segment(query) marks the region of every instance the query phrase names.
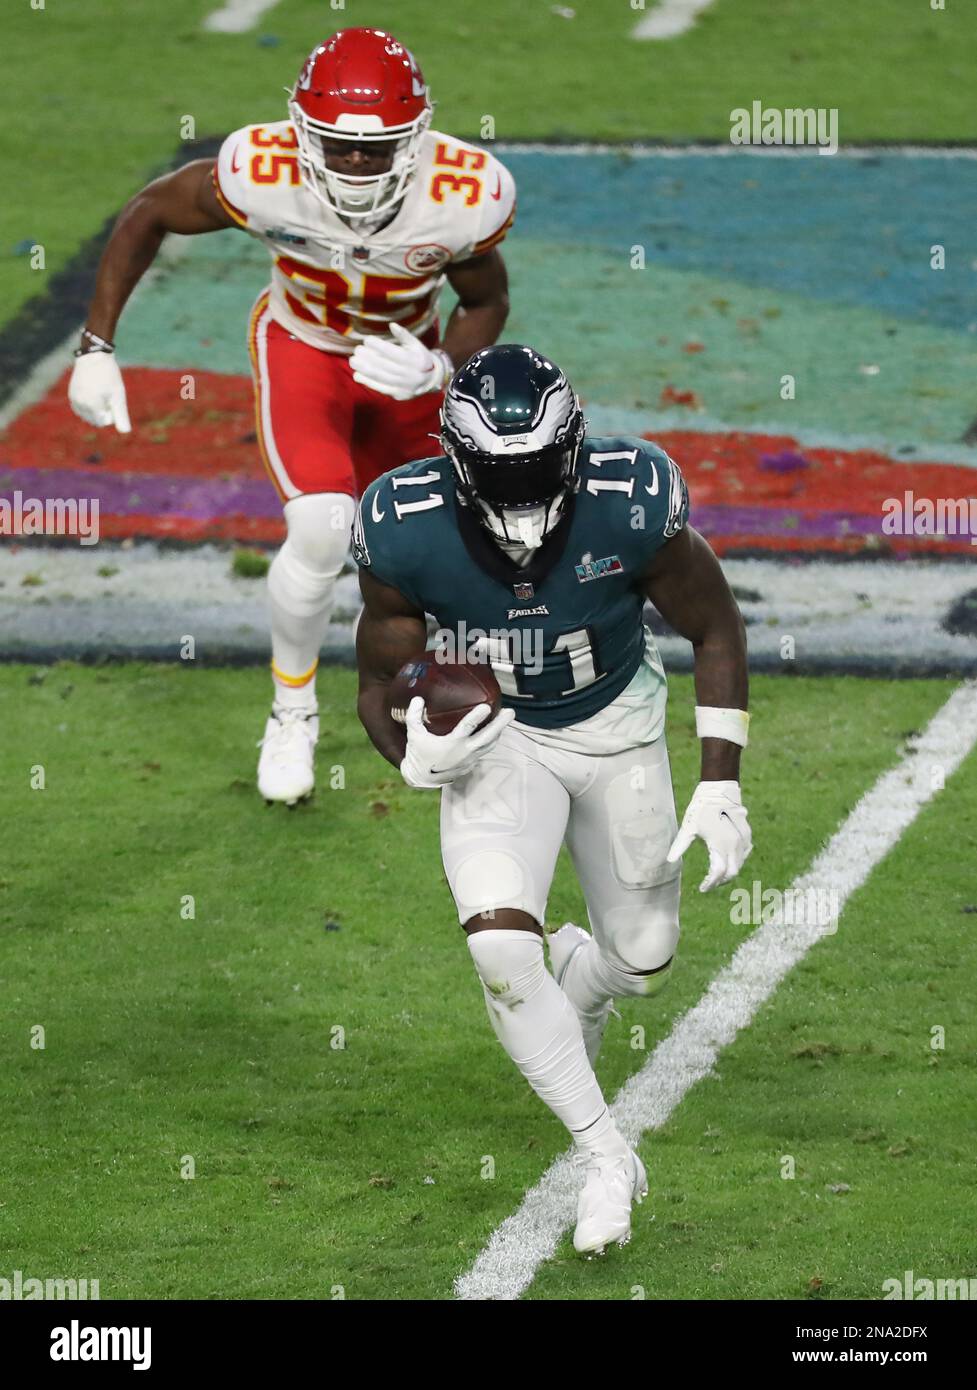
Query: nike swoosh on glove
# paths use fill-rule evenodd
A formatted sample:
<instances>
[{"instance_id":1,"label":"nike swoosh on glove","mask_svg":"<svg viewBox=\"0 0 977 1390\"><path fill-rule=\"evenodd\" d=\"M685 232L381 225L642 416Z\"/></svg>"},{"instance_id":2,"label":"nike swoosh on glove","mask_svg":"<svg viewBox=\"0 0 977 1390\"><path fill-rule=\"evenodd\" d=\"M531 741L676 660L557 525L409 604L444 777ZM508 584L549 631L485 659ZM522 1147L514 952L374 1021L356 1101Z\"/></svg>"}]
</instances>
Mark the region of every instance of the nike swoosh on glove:
<instances>
[{"instance_id":1,"label":"nike swoosh on glove","mask_svg":"<svg viewBox=\"0 0 977 1390\"><path fill-rule=\"evenodd\" d=\"M131 429L123 380L117 361L112 353L95 351L76 357L68 388L68 397L72 410L86 422L98 426L114 425L119 433L129 433Z\"/></svg>"},{"instance_id":2,"label":"nike swoosh on glove","mask_svg":"<svg viewBox=\"0 0 977 1390\"><path fill-rule=\"evenodd\" d=\"M443 388L454 372L453 364L444 349L431 350L398 323L390 323L391 338L369 335L352 353L350 363L355 381L396 400L405 400Z\"/></svg>"},{"instance_id":3,"label":"nike swoosh on glove","mask_svg":"<svg viewBox=\"0 0 977 1390\"><path fill-rule=\"evenodd\" d=\"M444 786L469 772L488 749L494 745L515 716L515 711L506 708L487 724L482 725L492 708L487 704L478 705L462 718L454 729L446 735L434 735L423 723L425 704L423 698L416 697L410 701L406 716L407 750L399 768L408 785L415 788L432 788Z\"/></svg>"},{"instance_id":4,"label":"nike swoosh on glove","mask_svg":"<svg viewBox=\"0 0 977 1390\"><path fill-rule=\"evenodd\" d=\"M732 781L705 781L699 783L687 808L680 828L667 856L668 862L677 862L697 837L703 840L709 853L709 870L698 891L705 893L718 885L727 883L737 875L752 849L752 836L746 809L742 803L739 783Z\"/></svg>"}]
</instances>

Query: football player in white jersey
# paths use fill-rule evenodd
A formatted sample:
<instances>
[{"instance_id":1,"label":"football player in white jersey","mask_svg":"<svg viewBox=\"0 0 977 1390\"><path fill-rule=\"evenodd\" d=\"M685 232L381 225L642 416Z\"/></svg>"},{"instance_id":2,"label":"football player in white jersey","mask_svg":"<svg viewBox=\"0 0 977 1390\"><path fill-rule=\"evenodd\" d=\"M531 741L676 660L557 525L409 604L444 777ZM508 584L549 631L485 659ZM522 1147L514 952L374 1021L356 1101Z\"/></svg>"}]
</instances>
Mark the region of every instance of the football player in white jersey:
<instances>
[{"instance_id":1,"label":"football player in white jersey","mask_svg":"<svg viewBox=\"0 0 977 1390\"><path fill-rule=\"evenodd\" d=\"M433 109L420 69L410 52L384 31L360 28L343 30L312 50L289 97L287 120L245 127L227 136L215 161L198 160L148 185L124 208L107 246L69 385L70 405L88 423L130 430L125 390L112 343L123 306L169 231L188 235L238 227L265 244L273 260L271 283L253 306L249 335L259 444L266 466L283 504L288 536L269 572L274 696L258 767L258 789L267 800L292 804L312 792L318 723L315 682L320 647L329 621L334 587L346 556L355 499L373 479L391 468L430 454L446 381L474 352L495 342L507 318L506 268L497 248L514 219L515 187L509 171L487 151L429 129ZM459 302L440 335L438 297L447 278Z\"/></svg>"}]
</instances>

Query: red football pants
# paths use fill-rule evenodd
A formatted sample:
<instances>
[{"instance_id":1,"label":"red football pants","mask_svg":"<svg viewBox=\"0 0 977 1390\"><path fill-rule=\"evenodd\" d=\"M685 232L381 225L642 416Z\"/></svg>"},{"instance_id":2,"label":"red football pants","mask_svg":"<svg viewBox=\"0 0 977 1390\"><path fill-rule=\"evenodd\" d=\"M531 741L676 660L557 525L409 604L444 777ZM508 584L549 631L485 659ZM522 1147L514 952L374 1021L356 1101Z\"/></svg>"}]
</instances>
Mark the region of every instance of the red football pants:
<instances>
[{"instance_id":1,"label":"red football pants","mask_svg":"<svg viewBox=\"0 0 977 1390\"><path fill-rule=\"evenodd\" d=\"M250 320L249 345L254 382L257 434L263 460L283 503L304 494L334 492L357 496L378 476L409 461L439 454L439 410L444 393L433 392L405 401L394 400L354 381L348 358L310 346L294 336L271 317L267 290L257 300ZM437 341L437 327L431 329L429 347Z\"/></svg>"}]
</instances>

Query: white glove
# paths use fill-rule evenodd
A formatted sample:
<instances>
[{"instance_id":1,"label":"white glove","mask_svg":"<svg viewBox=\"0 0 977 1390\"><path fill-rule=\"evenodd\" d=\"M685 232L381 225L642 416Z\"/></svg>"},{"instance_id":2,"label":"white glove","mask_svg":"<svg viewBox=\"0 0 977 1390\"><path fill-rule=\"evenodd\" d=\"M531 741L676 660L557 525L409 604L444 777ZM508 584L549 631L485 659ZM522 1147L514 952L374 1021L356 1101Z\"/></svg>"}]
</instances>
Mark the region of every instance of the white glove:
<instances>
[{"instance_id":1,"label":"white glove","mask_svg":"<svg viewBox=\"0 0 977 1390\"><path fill-rule=\"evenodd\" d=\"M706 892L720 884L728 882L737 875L752 849L752 836L746 810L742 804L739 784L734 781L707 781L699 783L688 806L680 828L667 856L668 863L678 861L697 837L703 839L709 854L709 871L700 886L700 892Z\"/></svg>"},{"instance_id":2,"label":"white glove","mask_svg":"<svg viewBox=\"0 0 977 1390\"><path fill-rule=\"evenodd\" d=\"M368 336L354 351L350 359L354 380L380 393L398 400L406 400L444 387L455 370L443 348L433 351L398 323L390 323L390 333L395 341L376 335Z\"/></svg>"},{"instance_id":3,"label":"white glove","mask_svg":"<svg viewBox=\"0 0 977 1390\"><path fill-rule=\"evenodd\" d=\"M68 398L73 411L85 421L96 426L114 425L119 433L129 433L131 429L122 374L113 353L94 351L77 356L69 383Z\"/></svg>"},{"instance_id":4,"label":"white glove","mask_svg":"<svg viewBox=\"0 0 977 1390\"><path fill-rule=\"evenodd\" d=\"M452 732L442 736L434 734L424 726L424 699L418 696L411 700L406 716L407 750L399 768L407 784L415 788L431 788L443 786L468 773L486 751L494 745L515 716L515 710L505 709L482 728L478 727L490 712L489 704L478 705L462 718Z\"/></svg>"}]
</instances>

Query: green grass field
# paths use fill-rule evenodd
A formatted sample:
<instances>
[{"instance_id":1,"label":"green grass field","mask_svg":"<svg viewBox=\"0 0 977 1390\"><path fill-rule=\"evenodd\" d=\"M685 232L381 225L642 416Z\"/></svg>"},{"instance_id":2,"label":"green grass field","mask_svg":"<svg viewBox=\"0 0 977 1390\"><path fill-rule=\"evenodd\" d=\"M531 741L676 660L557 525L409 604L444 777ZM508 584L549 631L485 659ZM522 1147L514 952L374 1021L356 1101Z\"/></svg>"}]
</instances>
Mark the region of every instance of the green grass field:
<instances>
[{"instance_id":1,"label":"green grass field","mask_svg":"<svg viewBox=\"0 0 977 1390\"><path fill-rule=\"evenodd\" d=\"M317 799L292 813L264 807L253 790L253 745L266 695L264 672L69 666L0 668L5 754L0 810L6 830L0 897L4 1146L0 1239L7 1265L35 1274L100 1278L103 1298L328 1297L341 1284L348 1299L441 1299L567 1140L520 1079L495 1042L439 865L436 794L412 793L368 745L352 713L353 674L329 672ZM653 1183L629 1249L597 1264L576 1261L566 1242L529 1297L624 1299L640 1284L651 1298L803 1298L820 1279L820 1297L872 1298L905 1269L966 1274L973 1260L974 1165L961 1118L977 1031L963 984L977 969L969 866L977 846L977 763L971 759L844 912L838 933L817 947L664 1128L641 1146ZM741 881L786 886L949 693L948 684L766 679L754 681L755 733L743 778L757 845ZM663 997L627 1003L609 1031L598 1071L610 1094L646 1059L630 1046L632 1023L644 1023L649 1050L696 999L750 928L731 926L724 895L700 896L701 850L688 856L680 965ZM670 740L677 797L684 801L696 780L690 680L672 680ZM550 922L581 917L580 895L565 865L550 897ZM946 1051L930 1051L931 1026L946 1028ZM794 1181L780 1178L785 1153L797 1161ZM495 1179L481 1179L484 1155L495 1158ZM44 1050L30 1046L34 1026L44 1027ZM196 1177L180 1177L188 1154ZM30 789L38 765L46 786Z\"/></svg>"},{"instance_id":2,"label":"green grass field","mask_svg":"<svg viewBox=\"0 0 977 1390\"><path fill-rule=\"evenodd\" d=\"M284 114L284 93L315 41L344 24L388 26L416 50L437 102L436 122L453 132L478 136L484 115L494 118L496 138L657 139L728 138L730 110L760 99L766 106L838 107L841 140L974 140L977 120L970 79L977 62L977 28L962 3L934 12L924 0L820 0L719 0L678 43L637 42L629 36L640 16L625 0L583 0L567 20L548 3L497 0L490 6L466 0L435 7L426 0L359 0L336 12L317 0L284 0L249 34L225 35L202 32L201 22L219 0L52 0L40 11L23 2L4 16L5 79L0 107L7 130L30 131L29 140L7 148L18 194L0 207L0 323L11 315L154 173L168 165L180 143L182 118L192 115L198 139ZM46 247L46 271L33 271L24 247L34 242Z\"/></svg>"}]
</instances>

